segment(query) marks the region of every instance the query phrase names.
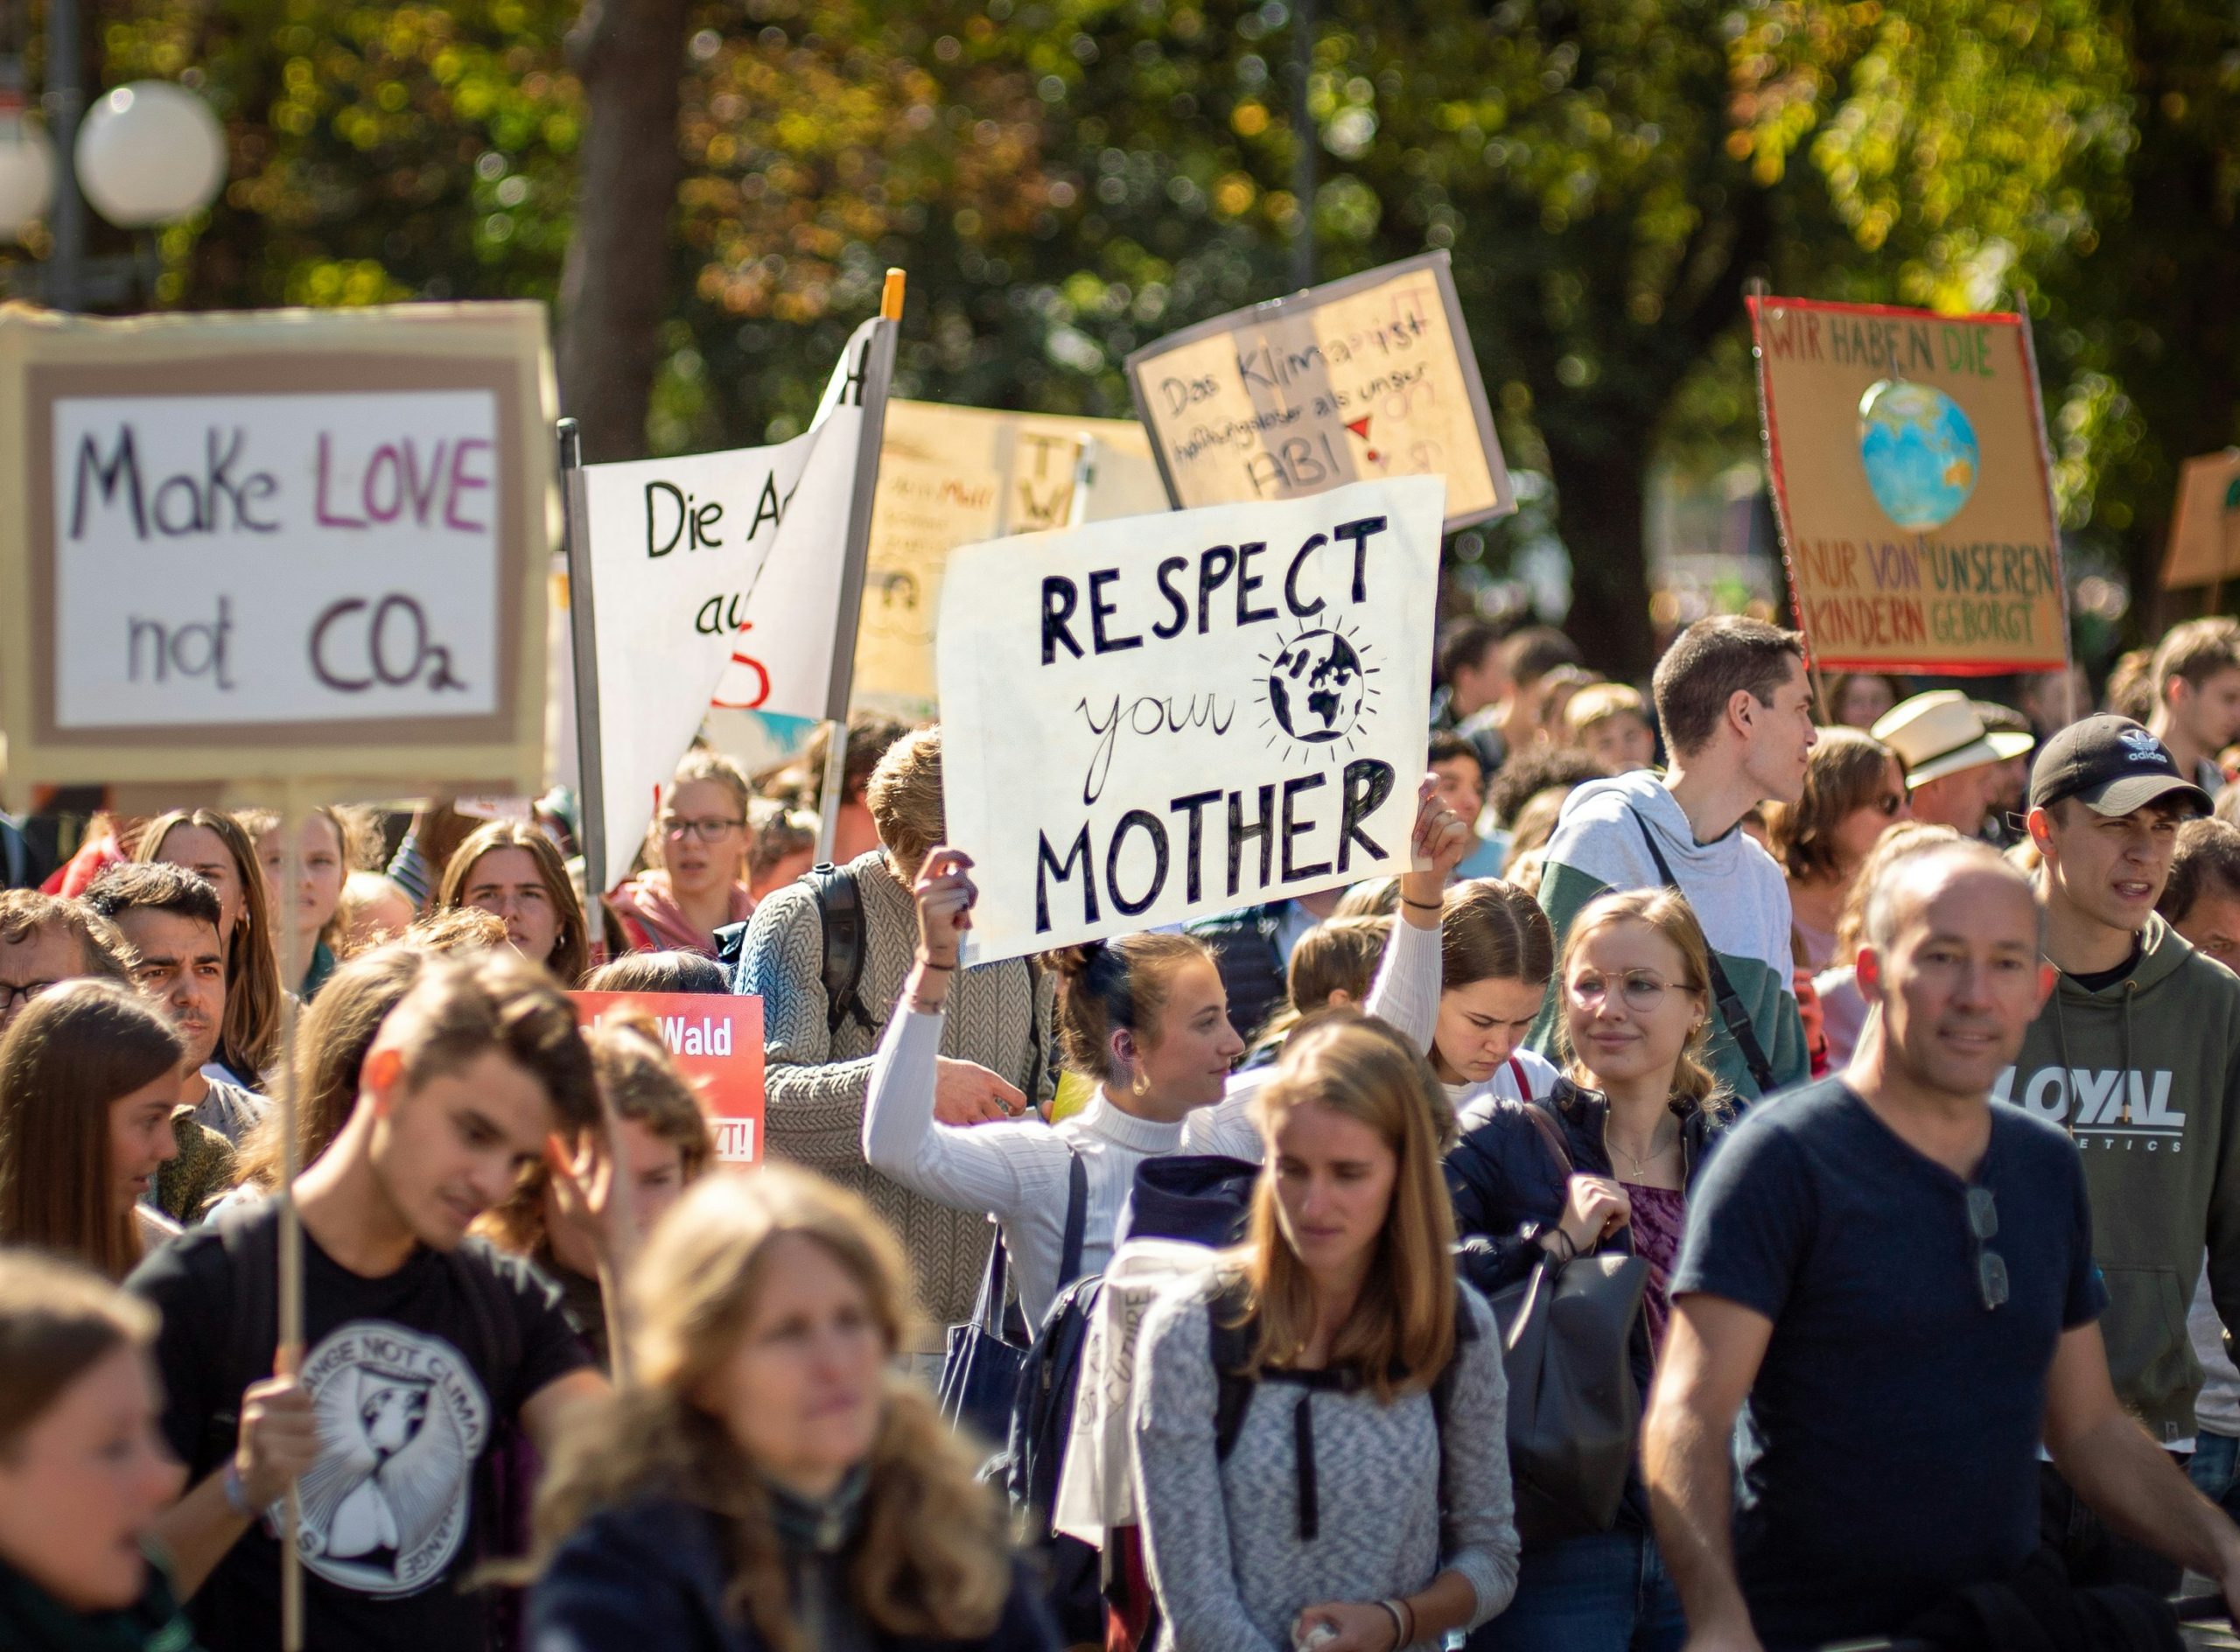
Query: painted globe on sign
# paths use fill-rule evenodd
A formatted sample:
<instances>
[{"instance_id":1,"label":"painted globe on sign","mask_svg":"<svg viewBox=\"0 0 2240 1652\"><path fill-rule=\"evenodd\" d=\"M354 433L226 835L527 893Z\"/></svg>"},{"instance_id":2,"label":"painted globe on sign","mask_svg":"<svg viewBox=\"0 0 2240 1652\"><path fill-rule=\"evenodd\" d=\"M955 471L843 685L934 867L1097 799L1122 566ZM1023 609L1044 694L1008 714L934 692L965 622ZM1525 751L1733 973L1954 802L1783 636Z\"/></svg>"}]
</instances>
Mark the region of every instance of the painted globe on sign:
<instances>
[{"instance_id":1,"label":"painted globe on sign","mask_svg":"<svg viewBox=\"0 0 2240 1652\"><path fill-rule=\"evenodd\" d=\"M1859 402L1858 426L1860 460L1878 506L1902 529L1918 534L1940 528L1956 515L1973 493L1980 470L1979 446L1970 422L1959 405L1940 389L1900 380L1881 380L1868 388Z\"/></svg>"},{"instance_id":2,"label":"painted globe on sign","mask_svg":"<svg viewBox=\"0 0 2240 1652\"><path fill-rule=\"evenodd\" d=\"M1307 632L1287 645L1275 660L1268 681L1270 702L1278 722L1287 734L1304 743L1324 743L1341 738L1350 732L1360 717L1366 689L1360 655L1345 637L1334 631L1319 629Z\"/></svg>"}]
</instances>

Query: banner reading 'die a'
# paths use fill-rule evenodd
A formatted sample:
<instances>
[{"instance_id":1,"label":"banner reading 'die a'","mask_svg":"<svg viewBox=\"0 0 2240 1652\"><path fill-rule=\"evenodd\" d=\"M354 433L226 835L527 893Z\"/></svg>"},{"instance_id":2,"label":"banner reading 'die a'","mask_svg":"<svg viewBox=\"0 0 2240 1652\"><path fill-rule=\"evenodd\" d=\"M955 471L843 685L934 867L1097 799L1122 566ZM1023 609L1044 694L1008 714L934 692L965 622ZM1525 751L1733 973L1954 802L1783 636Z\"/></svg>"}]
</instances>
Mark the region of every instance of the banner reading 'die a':
<instances>
[{"instance_id":1,"label":"banner reading 'die a'","mask_svg":"<svg viewBox=\"0 0 2240 1652\"><path fill-rule=\"evenodd\" d=\"M998 960L1335 886L1405 868L1422 766L1445 486L1437 477L1354 484L1306 499L1138 517L969 547L953 553L944 588L937 647L949 841L974 857L981 899L968 945L970 962Z\"/></svg>"},{"instance_id":2,"label":"banner reading 'die a'","mask_svg":"<svg viewBox=\"0 0 2240 1652\"><path fill-rule=\"evenodd\" d=\"M1798 610L1817 666L1827 668L1972 675L2058 668L2067 660L2064 590L2038 388L2026 324L2016 314L1945 316L1924 311L1755 297L1748 300L1756 346L1769 472Z\"/></svg>"},{"instance_id":3,"label":"banner reading 'die a'","mask_svg":"<svg viewBox=\"0 0 2240 1652\"><path fill-rule=\"evenodd\" d=\"M599 887L609 888L626 875L664 785L712 705L816 718L830 713L836 648L853 648L855 612L847 607L850 529L854 512L870 510L864 449L876 451L892 359L894 323L874 318L856 330L832 374L808 430L773 446L584 467L584 521L595 593L597 687L602 774L600 800L607 862Z\"/></svg>"}]
</instances>

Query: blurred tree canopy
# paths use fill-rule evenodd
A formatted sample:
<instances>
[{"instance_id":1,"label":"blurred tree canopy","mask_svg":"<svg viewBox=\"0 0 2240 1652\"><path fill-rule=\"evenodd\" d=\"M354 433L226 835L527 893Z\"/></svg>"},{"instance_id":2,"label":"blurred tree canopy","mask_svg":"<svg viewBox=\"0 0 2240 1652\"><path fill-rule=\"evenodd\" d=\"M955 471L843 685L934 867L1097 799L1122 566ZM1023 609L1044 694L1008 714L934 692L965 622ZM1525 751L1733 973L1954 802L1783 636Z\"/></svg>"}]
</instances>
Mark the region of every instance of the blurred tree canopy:
<instances>
[{"instance_id":1,"label":"blurred tree canopy","mask_svg":"<svg viewBox=\"0 0 2240 1652\"><path fill-rule=\"evenodd\" d=\"M888 263L911 272L900 369L903 393L986 405L1124 414L1124 354L1177 326L1287 289L1303 220L1324 278L1435 247L1447 247L1511 462L1549 472L1576 569L1577 626L1630 667L1648 657L1641 526L1647 464L1655 454L1754 455L1756 410L1740 294L1752 276L1784 292L1964 308L2031 306L2066 528L2151 588L2180 458L2240 438L2240 9L2215 0L1315 0L1305 122L1289 79L1302 27L1287 0L696 0L679 40L681 178L665 259L670 294L645 434L662 451L762 440L799 429L844 333L872 306ZM388 8L337 0L94 0L106 79L193 75L228 121L234 178L207 220L169 233L164 302L178 304L349 304L416 296L555 295L575 212L587 101L564 43L578 9L565 0L478 0ZM1294 194L1301 143L1313 146L1313 199Z\"/></svg>"}]
</instances>

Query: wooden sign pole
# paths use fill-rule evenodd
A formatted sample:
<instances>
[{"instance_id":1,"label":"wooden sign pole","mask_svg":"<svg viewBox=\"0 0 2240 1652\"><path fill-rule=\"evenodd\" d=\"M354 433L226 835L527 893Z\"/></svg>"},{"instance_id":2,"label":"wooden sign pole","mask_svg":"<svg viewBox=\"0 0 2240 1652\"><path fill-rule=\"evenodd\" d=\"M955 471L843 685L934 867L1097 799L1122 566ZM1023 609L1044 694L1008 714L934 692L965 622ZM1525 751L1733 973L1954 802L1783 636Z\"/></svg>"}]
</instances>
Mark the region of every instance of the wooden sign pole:
<instances>
[{"instance_id":1,"label":"wooden sign pole","mask_svg":"<svg viewBox=\"0 0 2240 1652\"><path fill-rule=\"evenodd\" d=\"M302 1232L293 1186L301 1171L298 1097L296 1093L296 1051L299 1017L299 992L305 968L299 929L293 920L302 865L300 835L305 814L304 781L291 777L282 783L280 811L284 848L282 885L273 906L277 914L279 954L283 974L281 1058L270 1079L271 1099L279 1114L284 1166L278 1199L278 1341L274 1367L276 1376L299 1376L305 1346ZM298 1485L291 1480L287 1488L282 1546L282 1652L304 1652L304 1609L300 1548L301 1501Z\"/></svg>"}]
</instances>

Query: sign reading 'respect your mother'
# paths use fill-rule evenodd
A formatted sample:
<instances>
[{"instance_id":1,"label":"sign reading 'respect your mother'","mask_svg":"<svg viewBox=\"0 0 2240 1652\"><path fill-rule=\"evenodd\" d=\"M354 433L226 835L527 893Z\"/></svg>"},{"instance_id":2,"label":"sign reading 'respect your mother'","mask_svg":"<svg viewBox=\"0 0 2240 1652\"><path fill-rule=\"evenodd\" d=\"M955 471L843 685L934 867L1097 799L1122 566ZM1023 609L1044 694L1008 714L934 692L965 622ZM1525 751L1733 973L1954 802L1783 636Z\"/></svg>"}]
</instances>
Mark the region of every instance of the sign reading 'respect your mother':
<instances>
[{"instance_id":1,"label":"sign reading 'respect your mother'","mask_svg":"<svg viewBox=\"0 0 2240 1652\"><path fill-rule=\"evenodd\" d=\"M1797 606L1817 664L1824 668L1978 674L2060 668L2066 659L2065 601L2039 392L2026 326L2018 315L1945 316L1922 311L1756 297L1750 299L1769 466Z\"/></svg>"},{"instance_id":2,"label":"sign reading 'respect your mother'","mask_svg":"<svg viewBox=\"0 0 2240 1652\"><path fill-rule=\"evenodd\" d=\"M1138 517L968 547L952 554L936 636L949 842L972 856L981 897L967 945L969 962L991 961L1302 894L1406 868L1423 761L1444 493L1439 478L1348 485L1308 499Z\"/></svg>"},{"instance_id":3,"label":"sign reading 'respect your mother'","mask_svg":"<svg viewBox=\"0 0 2240 1652\"><path fill-rule=\"evenodd\" d=\"M542 317L536 306L491 305L332 315L249 315L105 324L11 313L0 328L0 650L10 785L31 780L180 780L416 778L516 790L542 771L543 564L550 543L549 402Z\"/></svg>"}]
</instances>

